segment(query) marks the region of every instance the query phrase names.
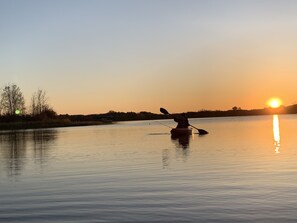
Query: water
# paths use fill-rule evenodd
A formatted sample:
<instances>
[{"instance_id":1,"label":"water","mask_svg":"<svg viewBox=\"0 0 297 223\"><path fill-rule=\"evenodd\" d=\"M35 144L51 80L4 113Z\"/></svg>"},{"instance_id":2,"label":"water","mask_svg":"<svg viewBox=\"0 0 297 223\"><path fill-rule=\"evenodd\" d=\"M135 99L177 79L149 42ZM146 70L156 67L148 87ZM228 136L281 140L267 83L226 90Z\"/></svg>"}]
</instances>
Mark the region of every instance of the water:
<instances>
[{"instance_id":1,"label":"water","mask_svg":"<svg viewBox=\"0 0 297 223\"><path fill-rule=\"evenodd\" d=\"M297 131L297 115L284 115L282 116L267 116L199 119L191 119L190 123L211 133L204 136L193 135L185 139L171 139L168 128L164 125L175 126L172 120L127 122L103 126L64 128L7 132L0 132L0 222L297 222L297 139L295 135Z\"/></svg>"}]
</instances>

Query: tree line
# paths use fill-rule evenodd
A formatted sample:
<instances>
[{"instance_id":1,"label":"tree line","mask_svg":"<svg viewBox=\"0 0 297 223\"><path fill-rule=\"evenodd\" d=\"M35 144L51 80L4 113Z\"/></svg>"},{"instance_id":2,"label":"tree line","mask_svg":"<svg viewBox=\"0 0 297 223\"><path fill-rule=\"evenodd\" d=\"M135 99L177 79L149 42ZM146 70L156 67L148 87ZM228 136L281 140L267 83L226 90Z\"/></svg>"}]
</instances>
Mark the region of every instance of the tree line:
<instances>
[{"instance_id":1,"label":"tree line","mask_svg":"<svg viewBox=\"0 0 297 223\"><path fill-rule=\"evenodd\" d=\"M267 107L262 109L253 109L249 110L245 109L235 106L228 110L223 111L223 110L203 110L191 112L184 112L188 118L196 118L219 117L245 116L269 115L276 114L297 114L297 104L288 106L282 106L278 108L271 108ZM106 119L113 121L121 121L144 120L167 119L173 119L174 115L179 115L178 113L169 115L157 114L152 113L143 111L138 113L134 112L122 112L110 111L105 114L96 115L97 118Z\"/></svg>"},{"instance_id":2,"label":"tree line","mask_svg":"<svg viewBox=\"0 0 297 223\"><path fill-rule=\"evenodd\" d=\"M53 109L48 103L47 93L43 90L39 89L31 95L31 100L30 104L27 108L26 106L24 97L20 87L13 83L14 84L7 84L0 89L1 94L0 97L0 116L2 121L7 121L14 120L18 117L23 117L32 118L38 120L46 119L55 117L57 114Z\"/></svg>"}]
</instances>

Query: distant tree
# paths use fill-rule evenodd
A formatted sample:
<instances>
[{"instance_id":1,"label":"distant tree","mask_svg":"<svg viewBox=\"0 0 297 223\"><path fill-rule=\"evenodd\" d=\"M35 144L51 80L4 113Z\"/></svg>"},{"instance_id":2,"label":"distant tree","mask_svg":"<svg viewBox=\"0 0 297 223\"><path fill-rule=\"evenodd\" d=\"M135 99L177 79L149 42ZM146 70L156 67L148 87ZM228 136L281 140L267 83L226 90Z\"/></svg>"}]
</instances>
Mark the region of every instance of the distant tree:
<instances>
[{"instance_id":1,"label":"distant tree","mask_svg":"<svg viewBox=\"0 0 297 223\"><path fill-rule=\"evenodd\" d=\"M232 109L233 111L242 110L241 107L234 106Z\"/></svg>"},{"instance_id":2,"label":"distant tree","mask_svg":"<svg viewBox=\"0 0 297 223\"><path fill-rule=\"evenodd\" d=\"M56 113L50 106L48 103L48 99L45 91L40 89L39 89L35 92L34 92L31 98L31 114L39 119L44 120L50 118L50 119L56 117L57 114Z\"/></svg>"},{"instance_id":3,"label":"distant tree","mask_svg":"<svg viewBox=\"0 0 297 223\"><path fill-rule=\"evenodd\" d=\"M2 113L8 115L21 114L25 113L25 101L22 93L19 87L15 84L9 84L3 87L1 94L1 107Z\"/></svg>"},{"instance_id":4,"label":"distant tree","mask_svg":"<svg viewBox=\"0 0 297 223\"><path fill-rule=\"evenodd\" d=\"M49 105L47 103L47 99L46 92L43 90L38 89L36 92L34 92L31 98L31 114L34 116L40 114L45 111L49 109Z\"/></svg>"}]
</instances>

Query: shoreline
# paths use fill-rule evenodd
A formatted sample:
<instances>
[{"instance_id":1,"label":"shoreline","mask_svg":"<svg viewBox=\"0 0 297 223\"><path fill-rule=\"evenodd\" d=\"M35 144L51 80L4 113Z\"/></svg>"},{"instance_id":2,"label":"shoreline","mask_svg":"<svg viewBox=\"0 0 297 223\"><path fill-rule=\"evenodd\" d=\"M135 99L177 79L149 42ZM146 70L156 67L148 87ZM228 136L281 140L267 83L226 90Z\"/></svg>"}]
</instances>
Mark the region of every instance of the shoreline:
<instances>
[{"instance_id":1,"label":"shoreline","mask_svg":"<svg viewBox=\"0 0 297 223\"><path fill-rule=\"evenodd\" d=\"M138 117L134 117L130 119L126 117L114 117L114 119L106 119L101 117L101 121L95 120L82 120L85 118L82 114L82 117L79 116L74 118L74 120L69 120L69 118L63 119L55 119L43 121L34 121L22 120L6 122L0 122L0 131L11 130L19 130L34 129L51 128L74 127L84 126L101 125L106 125L113 124L118 122L141 121L145 121L164 120L173 119L174 114L167 115L153 114L154 116L149 117L145 118ZM219 115L210 114L206 111L207 114L202 115L198 115L194 112L187 112L187 116L190 120L190 118L197 118L201 119L208 118L239 117L260 116L275 115L273 114L282 115L293 115L297 113L274 112L268 113L254 113L246 114L248 113L227 114L223 112Z\"/></svg>"}]
</instances>

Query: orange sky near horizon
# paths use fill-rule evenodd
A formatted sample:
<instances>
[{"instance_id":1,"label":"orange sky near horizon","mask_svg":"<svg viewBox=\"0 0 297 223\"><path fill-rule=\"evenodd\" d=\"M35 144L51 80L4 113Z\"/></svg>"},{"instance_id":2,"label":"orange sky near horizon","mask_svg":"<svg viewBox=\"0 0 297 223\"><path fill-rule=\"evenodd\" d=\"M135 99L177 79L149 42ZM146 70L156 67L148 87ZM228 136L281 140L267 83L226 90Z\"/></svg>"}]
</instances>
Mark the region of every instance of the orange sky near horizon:
<instances>
[{"instance_id":1,"label":"orange sky near horizon","mask_svg":"<svg viewBox=\"0 0 297 223\"><path fill-rule=\"evenodd\" d=\"M297 81L297 68L296 64L297 52L297 1L238 1L234 0L218 1L169 1L138 1L130 0L114 3L107 1L78 1L62 0L58 2L29 0L16 2L0 1L0 27L3 34L0 38L0 84L16 83L22 90L29 106L31 95L39 88L45 90L49 98L49 102L59 114L86 114L105 113L111 110L124 112L131 111L137 112L144 111L158 113L161 106L172 112L197 111L204 109L211 110L226 110L236 106L245 109L264 108L271 97L279 97L284 105L297 104L297 93L294 88Z\"/></svg>"}]
</instances>

